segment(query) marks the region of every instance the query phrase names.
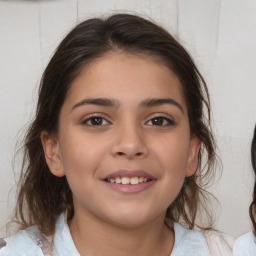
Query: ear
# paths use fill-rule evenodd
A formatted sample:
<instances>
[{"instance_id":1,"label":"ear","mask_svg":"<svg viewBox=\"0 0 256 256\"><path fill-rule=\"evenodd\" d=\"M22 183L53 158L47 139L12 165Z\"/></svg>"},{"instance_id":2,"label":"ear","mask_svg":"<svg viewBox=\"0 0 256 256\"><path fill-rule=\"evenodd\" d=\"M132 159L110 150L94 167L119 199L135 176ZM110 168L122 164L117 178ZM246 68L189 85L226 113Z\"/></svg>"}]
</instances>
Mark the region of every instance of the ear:
<instances>
[{"instance_id":1,"label":"ear","mask_svg":"<svg viewBox=\"0 0 256 256\"><path fill-rule=\"evenodd\" d=\"M61 177L65 175L65 173L62 164L60 148L58 140L56 136L54 135L50 135L47 131L43 131L41 134L41 141L44 151L45 159L50 171L51 171L52 174L58 177Z\"/></svg>"},{"instance_id":2,"label":"ear","mask_svg":"<svg viewBox=\"0 0 256 256\"><path fill-rule=\"evenodd\" d=\"M190 141L189 150L187 166L186 177L192 176L196 172L198 164L198 156L201 144L201 140L196 136L192 136Z\"/></svg>"}]
</instances>

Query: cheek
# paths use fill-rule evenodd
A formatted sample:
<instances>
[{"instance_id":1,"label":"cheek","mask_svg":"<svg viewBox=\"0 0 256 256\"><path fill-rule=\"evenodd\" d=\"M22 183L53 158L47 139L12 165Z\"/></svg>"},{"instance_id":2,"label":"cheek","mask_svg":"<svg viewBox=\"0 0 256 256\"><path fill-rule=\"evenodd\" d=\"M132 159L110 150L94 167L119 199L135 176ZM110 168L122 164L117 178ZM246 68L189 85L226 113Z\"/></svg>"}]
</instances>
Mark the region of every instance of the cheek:
<instances>
[{"instance_id":1,"label":"cheek","mask_svg":"<svg viewBox=\"0 0 256 256\"><path fill-rule=\"evenodd\" d=\"M170 136L166 138L165 139L164 137L160 144L159 142L154 149L161 165L162 165L162 169L173 175L185 175L187 164L189 149L189 139L186 139L186 136L174 136Z\"/></svg>"},{"instance_id":2,"label":"cheek","mask_svg":"<svg viewBox=\"0 0 256 256\"><path fill-rule=\"evenodd\" d=\"M96 143L96 140L92 137L87 137L85 135L81 136L74 136L70 137L66 136L62 141L61 150L62 162L66 177L69 185L74 197L77 200L82 202L85 200L90 200L91 195L91 191L97 187L98 183L96 182L98 177L97 169L101 162L104 156L106 150L106 146L101 143Z\"/></svg>"},{"instance_id":3,"label":"cheek","mask_svg":"<svg viewBox=\"0 0 256 256\"><path fill-rule=\"evenodd\" d=\"M104 139L100 144L97 136L89 136L82 133L75 136L69 137L64 135L62 140L61 151L62 160L64 169L66 173L70 172L85 175L88 173L92 173L97 167L106 152L107 144L104 144Z\"/></svg>"},{"instance_id":4,"label":"cheek","mask_svg":"<svg viewBox=\"0 0 256 256\"><path fill-rule=\"evenodd\" d=\"M161 180L161 186L158 193L162 195L162 201L164 205L162 205L166 208L174 201L181 189L186 175L187 168L187 164L189 148L189 137L185 135L181 136L170 136L158 142L162 142L157 144L154 148L158 163L162 171L160 178Z\"/></svg>"}]
</instances>

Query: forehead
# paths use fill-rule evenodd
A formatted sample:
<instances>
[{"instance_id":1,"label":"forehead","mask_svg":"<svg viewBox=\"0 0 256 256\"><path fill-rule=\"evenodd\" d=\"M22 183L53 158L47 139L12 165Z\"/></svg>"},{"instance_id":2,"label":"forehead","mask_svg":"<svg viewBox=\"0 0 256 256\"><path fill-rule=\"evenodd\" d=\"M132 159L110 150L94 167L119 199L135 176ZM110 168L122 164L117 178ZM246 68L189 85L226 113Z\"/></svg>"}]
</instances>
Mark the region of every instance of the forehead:
<instances>
[{"instance_id":1,"label":"forehead","mask_svg":"<svg viewBox=\"0 0 256 256\"><path fill-rule=\"evenodd\" d=\"M181 103L186 108L185 99L182 86L179 79L171 69L162 61L159 58L150 56L145 54L130 54L118 51L116 52L110 52L84 66L81 70L79 74L73 82L67 96L66 100L75 102L81 100L86 97L108 97L115 98L121 102L125 100L141 100L144 98L156 98L173 97Z\"/></svg>"}]
</instances>

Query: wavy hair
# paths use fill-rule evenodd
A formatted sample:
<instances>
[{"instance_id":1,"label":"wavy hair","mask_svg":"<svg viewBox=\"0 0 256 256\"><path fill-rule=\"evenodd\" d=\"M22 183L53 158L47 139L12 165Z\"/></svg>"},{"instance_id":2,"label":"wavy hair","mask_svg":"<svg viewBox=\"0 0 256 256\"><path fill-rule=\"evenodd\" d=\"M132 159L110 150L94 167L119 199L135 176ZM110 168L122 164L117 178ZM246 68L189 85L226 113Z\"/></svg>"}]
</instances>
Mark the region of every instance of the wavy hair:
<instances>
[{"instance_id":1,"label":"wavy hair","mask_svg":"<svg viewBox=\"0 0 256 256\"><path fill-rule=\"evenodd\" d=\"M253 195L253 199L250 205L249 212L250 216L253 226L253 231L256 236L256 127L255 125L254 133L251 146L251 160L254 173L255 180L254 185Z\"/></svg>"},{"instance_id":2,"label":"wavy hair","mask_svg":"<svg viewBox=\"0 0 256 256\"><path fill-rule=\"evenodd\" d=\"M91 62L109 52L117 50L133 54L143 53L149 56L156 57L166 64L178 77L182 85L188 110L191 135L197 136L201 141L201 146L198 158L198 167L196 172L193 176L185 178L184 184L179 194L173 203L168 208L166 214L166 224L170 225L175 221L185 223L186 227L192 229L198 224L196 220L199 215L199 210L206 212L207 217L211 215L205 206L206 192L203 187L214 177L214 164L216 159L214 138L211 130L210 103L208 91L205 81L188 53L173 36L160 26L144 18L128 14L116 14L103 19L97 18L86 20L74 27L58 46L43 74L40 85L36 112L33 120L25 136L23 149L24 153L23 162L19 184L19 191L15 217L23 227L37 224L43 233L53 233L57 217L63 212L67 212L68 219L72 218L74 211L72 193L65 177L56 177L50 172L46 163L40 137L41 132L47 130L49 134L57 132L58 128L59 113L70 87L82 68ZM212 225L209 220L208 229Z\"/></svg>"}]
</instances>

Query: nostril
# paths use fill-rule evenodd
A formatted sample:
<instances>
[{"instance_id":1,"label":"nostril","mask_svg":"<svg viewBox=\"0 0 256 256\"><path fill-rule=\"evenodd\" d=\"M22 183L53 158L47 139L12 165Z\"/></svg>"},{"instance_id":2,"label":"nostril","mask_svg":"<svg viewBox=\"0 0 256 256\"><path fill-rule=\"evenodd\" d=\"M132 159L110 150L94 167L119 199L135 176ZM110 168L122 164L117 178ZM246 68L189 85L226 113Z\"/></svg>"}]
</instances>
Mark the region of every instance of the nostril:
<instances>
[{"instance_id":1,"label":"nostril","mask_svg":"<svg viewBox=\"0 0 256 256\"><path fill-rule=\"evenodd\" d=\"M125 153L120 151L121 152L117 152L116 155L119 156L129 155ZM139 157L143 155L143 153L142 152L138 152L134 154L135 157Z\"/></svg>"}]
</instances>

